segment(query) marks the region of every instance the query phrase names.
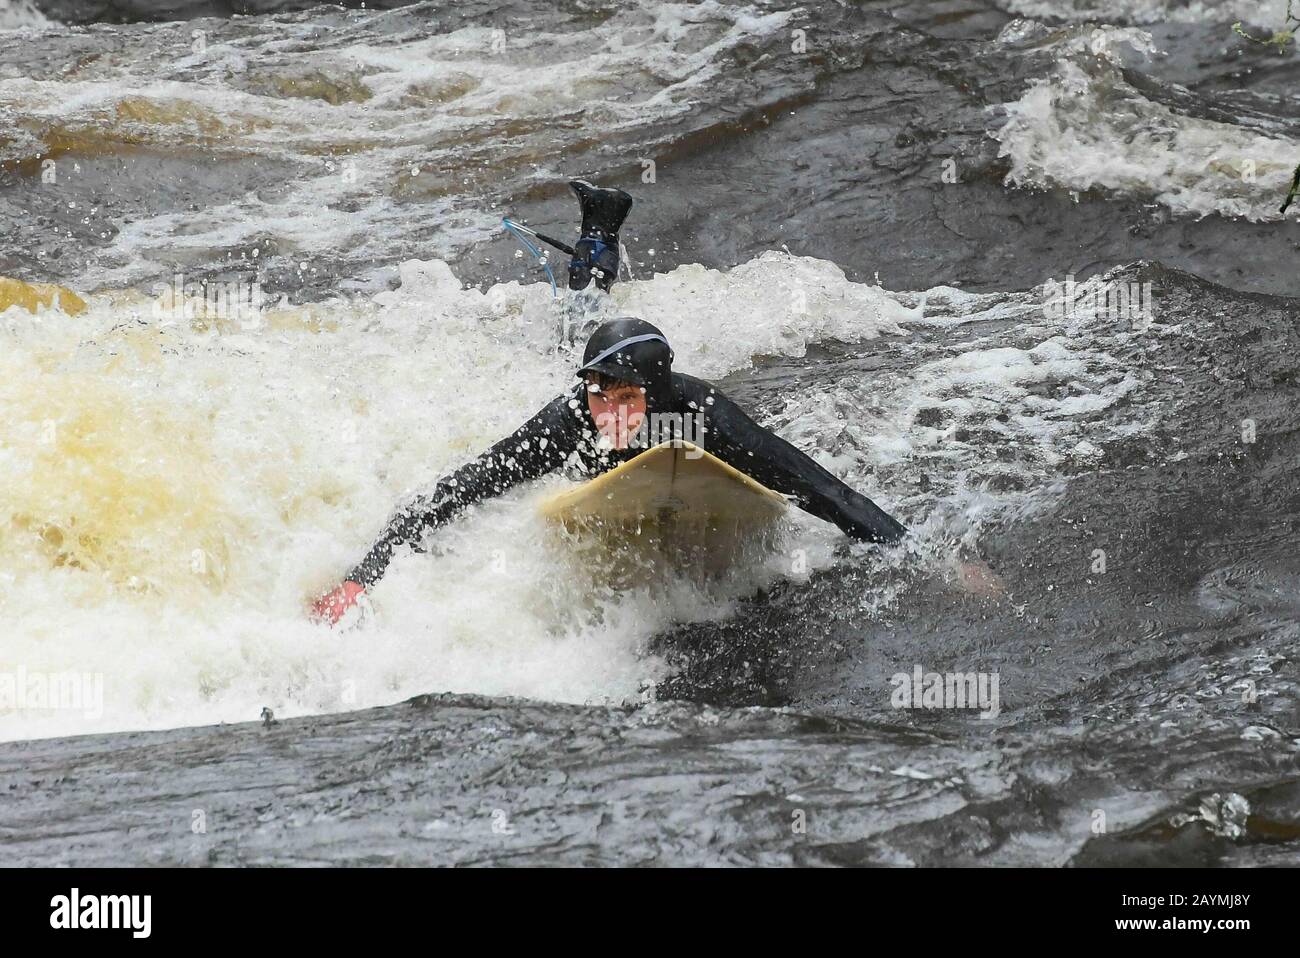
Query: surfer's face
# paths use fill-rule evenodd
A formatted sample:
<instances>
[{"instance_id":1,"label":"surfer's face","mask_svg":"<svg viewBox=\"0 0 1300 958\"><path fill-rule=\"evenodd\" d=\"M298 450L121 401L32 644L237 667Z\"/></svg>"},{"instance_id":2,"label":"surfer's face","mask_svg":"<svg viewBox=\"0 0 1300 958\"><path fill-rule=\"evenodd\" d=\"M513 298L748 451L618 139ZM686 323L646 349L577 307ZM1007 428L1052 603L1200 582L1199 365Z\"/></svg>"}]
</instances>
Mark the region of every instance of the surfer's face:
<instances>
[{"instance_id":1,"label":"surfer's face","mask_svg":"<svg viewBox=\"0 0 1300 958\"><path fill-rule=\"evenodd\" d=\"M629 383L605 380L603 384L596 380L587 380L587 396L589 412L601 436L608 440L615 449L627 449L631 436L637 432L645 417L647 406L644 390L640 387Z\"/></svg>"}]
</instances>

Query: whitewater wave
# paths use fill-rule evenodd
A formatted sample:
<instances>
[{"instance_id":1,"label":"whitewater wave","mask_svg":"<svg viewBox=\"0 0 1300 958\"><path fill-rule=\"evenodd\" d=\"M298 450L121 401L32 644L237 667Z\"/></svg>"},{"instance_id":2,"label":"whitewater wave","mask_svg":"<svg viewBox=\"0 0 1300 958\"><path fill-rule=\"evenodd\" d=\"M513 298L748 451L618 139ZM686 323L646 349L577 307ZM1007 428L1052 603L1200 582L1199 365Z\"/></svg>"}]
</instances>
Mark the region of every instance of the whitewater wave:
<instances>
[{"instance_id":1,"label":"whitewater wave","mask_svg":"<svg viewBox=\"0 0 1300 958\"><path fill-rule=\"evenodd\" d=\"M0 514L0 613L8 628L0 672L97 674L105 679L104 713L96 720L74 711L4 714L0 727L5 737L250 719L265 705L282 714L367 706L435 689L515 694L570 702L635 697L658 667L638 647L671 622L724 614L729 600L771 577L763 568L730 589L705 593L690 582L612 596L592 587L590 570L569 569L535 515L536 500L563 479L552 479L480 508L440 536L433 556L401 556L373 594L380 613L367 632L340 635L305 622L302 605L357 561L398 501L507 433L571 382L573 357L554 348L554 304L545 285L463 289L444 262L404 264L400 289L368 299L268 309L255 324L175 318L152 297L135 291L99 295L78 318L12 309L3 314L0 405L10 429L0 450L0 475L8 492ZM679 369L713 376L747 366L757 352L796 356L821 335L855 340L897 330L909 311L880 290L850 284L832 265L777 256L727 274L691 269L620 287L621 307L656 317L676 343ZM807 315L797 330L784 303L760 308L763 280L837 284L810 294ZM693 294L711 308L684 309ZM742 322L752 344L734 334Z\"/></svg>"},{"instance_id":2,"label":"whitewater wave","mask_svg":"<svg viewBox=\"0 0 1300 958\"><path fill-rule=\"evenodd\" d=\"M607 166L616 151L646 157L665 123L705 123L708 110L730 108L729 91L740 82L728 70L735 55L787 28L792 12L710 3L630 5L582 30L491 29L473 25L445 31L402 10L364 14L329 30L287 15L270 32L254 18L212 23L197 31L187 24L161 24L124 39L121 54L74 65L70 70L0 78L0 162L55 161L59 188L69 195L88 174L61 168L88 157L124 155L138 172L131 181L106 170L114 191L137 193L141 208L104 229L102 263L69 280L82 288L137 285L169 273L185 251L226 251L277 261L285 270L359 277L375 262L450 256L499 235L501 214L482 195L508 189L513 196L563 180L567 170ZM216 163L227 181L196 216L182 196L190 197L195 155L208 170Z\"/></svg>"},{"instance_id":3,"label":"whitewater wave","mask_svg":"<svg viewBox=\"0 0 1300 958\"><path fill-rule=\"evenodd\" d=\"M1288 8L1286 0L1163 0L1001 0L999 6L1015 15L1056 22L1096 22L1146 25L1170 22L1185 23L1231 23L1237 21L1282 28Z\"/></svg>"},{"instance_id":4,"label":"whitewater wave","mask_svg":"<svg viewBox=\"0 0 1300 958\"><path fill-rule=\"evenodd\" d=\"M31 0L0 0L0 31L37 27L50 27L54 22L44 15Z\"/></svg>"},{"instance_id":5,"label":"whitewater wave","mask_svg":"<svg viewBox=\"0 0 1300 958\"><path fill-rule=\"evenodd\" d=\"M1072 33L1058 44L1062 55L1048 76L1032 83L1019 99L996 110L1004 119L994 133L1000 144L999 155L1010 162L1006 185L1037 189L1062 189L1077 193L1096 189L1108 197L1126 197L1156 203L1175 216L1218 216L1258 222L1282 220L1279 210L1300 155L1300 141L1277 132L1190 115L1149 99L1125 80L1116 51L1124 45L1152 54L1149 37L1131 29L1101 28Z\"/></svg>"},{"instance_id":6,"label":"whitewater wave","mask_svg":"<svg viewBox=\"0 0 1300 958\"><path fill-rule=\"evenodd\" d=\"M572 381L573 355L555 346L556 307L545 284L463 288L445 262L404 263L401 288L367 298L268 308L253 325L194 317L176 322L150 295L134 291L99 294L78 318L12 309L0 315L0 412L11 426L0 449L0 481L9 492L0 511L0 611L9 637L0 653L0 673L85 674L104 678L103 715L73 710L0 712L0 736L7 738L253 719L264 706L286 715L365 707L439 689L579 702L635 699L665 673L645 643L670 625L726 617L738 599L781 578L800 578L837 561L838 530L793 510L786 547L721 585L672 580L614 594L552 539L536 513L537 501L569 480L552 476L473 510L437 536L431 554L401 554L372 595L378 614L358 631L338 633L306 622L303 605L354 564L399 502L508 432ZM887 339L893 349L923 350L915 374L878 382L861 375L821 376L755 415L908 522L967 511L995 471L1020 470L1022 483L1047 474L1087 436L1105 446L1103 411L1122 400L1136 417L1135 386L1085 320L1048 319L1037 293L976 296L945 288L917 297L850 282L832 263L770 252L727 273L692 265L617 287L612 311L637 313L658 322L675 344L677 369L714 378L746 369L764 356L798 358L820 343ZM918 329L951 329L989 317L1015 318L1019 346L990 346L965 356L911 342ZM1022 454L991 457L974 434L993 429ZM916 485L921 472L935 480L928 494Z\"/></svg>"}]
</instances>

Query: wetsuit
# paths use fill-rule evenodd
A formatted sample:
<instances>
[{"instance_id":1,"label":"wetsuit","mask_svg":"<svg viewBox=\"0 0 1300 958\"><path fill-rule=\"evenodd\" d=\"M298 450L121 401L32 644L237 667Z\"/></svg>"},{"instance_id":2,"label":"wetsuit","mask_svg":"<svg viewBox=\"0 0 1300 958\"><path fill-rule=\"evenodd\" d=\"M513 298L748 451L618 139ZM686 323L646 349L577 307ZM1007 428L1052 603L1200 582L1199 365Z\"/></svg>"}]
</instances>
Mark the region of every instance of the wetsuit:
<instances>
[{"instance_id":1,"label":"wetsuit","mask_svg":"<svg viewBox=\"0 0 1300 958\"><path fill-rule=\"evenodd\" d=\"M569 290L580 290L586 288L594 278L599 289L608 292L617 278L620 261L619 231L633 204L631 196L622 190L600 188L580 179L569 182L581 205L582 221L580 238L573 248L573 254L569 264Z\"/></svg>"},{"instance_id":2,"label":"wetsuit","mask_svg":"<svg viewBox=\"0 0 1300 958\"><path fill-rule=\"evenodd\" d=\"M672 352L659 330L642 320L620 319L602 324L589 340L579 376L596 372L644 387L648 414L671 414L664 419L674 423L677 414L691 417L691 426L702 424L703 435L685 436L719 458L777 492L790 496L806 512L833 523L853 538L882 543L896 542L906 529L867 498L851 489L797 448L755 423L742 409L704 380L671 371ZM466 507L553 471L569 469L588 478L603 473L644 451L644 447L618 450L601 443L587 404L582 380L549 403L518 430L448 476L397 513L365 558L347 578L368 588L382 576L396 548L405 543L418 551L425 535L448 522Z\"/></svg>"}]
</instances>

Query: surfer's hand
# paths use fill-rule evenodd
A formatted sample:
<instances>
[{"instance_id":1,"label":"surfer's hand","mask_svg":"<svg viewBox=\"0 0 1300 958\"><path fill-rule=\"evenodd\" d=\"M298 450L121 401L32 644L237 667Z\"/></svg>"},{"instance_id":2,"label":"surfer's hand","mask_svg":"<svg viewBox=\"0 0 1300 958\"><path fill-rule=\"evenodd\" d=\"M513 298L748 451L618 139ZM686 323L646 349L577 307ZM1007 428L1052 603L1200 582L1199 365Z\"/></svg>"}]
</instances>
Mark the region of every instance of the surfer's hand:
<instances>
[{"instance_id":1,"label":"surfer's hand","mask_svg":"<svg viewBox=\"0 0 1300 958\"><path fill-rule=\"evenodd\" d=\"M997 597L1005 594L1006 588L1000 577L983 561L977 560L958 560L957 565L957 582L964 591L976 596L988 598Z\"/></svg>"},{"instance_id":2,"label":"surfer's hand","mask_svg":"<svg viewBox=\"0 0 1300 958\"><path fill-rule=\"evenodd\" d=\"M364 586L349 580L314 601L311 607L310 616L315 622L326 623L332 626L336 625L349 609L353 608L365 594Z\"/></svg>"}]
</instances>

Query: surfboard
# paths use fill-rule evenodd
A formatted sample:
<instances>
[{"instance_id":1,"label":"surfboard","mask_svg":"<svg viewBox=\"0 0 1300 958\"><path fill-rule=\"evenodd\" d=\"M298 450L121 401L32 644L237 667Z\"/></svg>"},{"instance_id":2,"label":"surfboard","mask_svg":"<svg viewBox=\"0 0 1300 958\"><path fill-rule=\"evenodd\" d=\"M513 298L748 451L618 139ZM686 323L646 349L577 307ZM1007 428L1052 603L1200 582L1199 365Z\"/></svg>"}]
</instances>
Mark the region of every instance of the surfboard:
<instances>
[{"instance_id":1,"label":"surfboard","mask_svg":"<svg viewBox=\"0 0 1300 958\"><path fill-rule=\"evenodd\" d=\"M611 471L572 490L557 494L540 503L541 515L564 530L579 544L630 553L632 559L663 560L676 568L716 575L772 544L780 518L787 507L785 498L699 447L681 440L657 445Z\"/></svg>"}]
</instances>

